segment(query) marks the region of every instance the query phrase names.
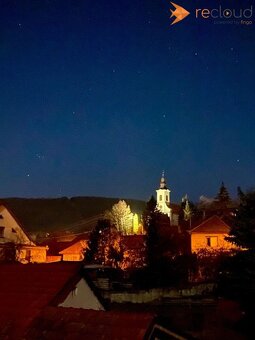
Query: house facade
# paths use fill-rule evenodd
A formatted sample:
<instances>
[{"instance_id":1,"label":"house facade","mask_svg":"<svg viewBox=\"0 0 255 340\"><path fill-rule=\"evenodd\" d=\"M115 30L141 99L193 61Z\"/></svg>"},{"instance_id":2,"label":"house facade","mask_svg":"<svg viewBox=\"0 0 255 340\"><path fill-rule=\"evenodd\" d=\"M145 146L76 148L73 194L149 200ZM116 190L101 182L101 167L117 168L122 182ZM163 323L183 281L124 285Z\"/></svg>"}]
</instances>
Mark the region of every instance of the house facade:
<instances>
[{"instance_id":1,"label":"house facade","mask_svg":"<svg viewBox=\"0 0 255 340\"><path fill-rule=\"evenodd\" d=\"M2 202L0 205L0 259L4 261L5 259L9 261L12 254L15 259L22 263L36 262L37 263L46 262L47 247L43 246L38 246L31 240L29 236L25 231L21 224L11 210Z\"/></svg>"},{"instance_id":2,"label":"house facade","mask_svg":"<svg viewBox=\"0 0 255 340\"><path fill-rule=\"evenodd\" d=\"M209 218L205 220L194 228L189 231L191 239L191 252L196 253L202 250L206 249L207 251L211 251L222 250L229 251L234 248L237 248L233 244L229 242L225 239L228 235L230 230L230 226L226 223L217 215L214 215Z\"/></svg>"}]
</instances>

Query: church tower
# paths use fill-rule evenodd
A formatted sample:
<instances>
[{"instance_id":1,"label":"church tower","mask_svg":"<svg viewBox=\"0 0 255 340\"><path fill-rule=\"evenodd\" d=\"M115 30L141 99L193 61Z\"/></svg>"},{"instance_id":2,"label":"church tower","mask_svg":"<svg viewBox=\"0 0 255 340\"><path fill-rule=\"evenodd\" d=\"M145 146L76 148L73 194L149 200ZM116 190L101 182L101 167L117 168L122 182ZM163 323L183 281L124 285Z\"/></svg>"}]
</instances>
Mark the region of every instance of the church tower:
<instances>
[{"instance_id":1,"label":"church tower","mask_svg":"<svg viewBox=\"0 0 255 340\"><path fill-rule=\"evenodd\" d=\"M157 194L157 207L161 213L166 214L168 215L171 220L171 216L170 201L170 192L171 192L167 187L165 178L164 174L164 170L160 181L160 185L158 190L156 190Z\"/></svg>"}]
</instances>

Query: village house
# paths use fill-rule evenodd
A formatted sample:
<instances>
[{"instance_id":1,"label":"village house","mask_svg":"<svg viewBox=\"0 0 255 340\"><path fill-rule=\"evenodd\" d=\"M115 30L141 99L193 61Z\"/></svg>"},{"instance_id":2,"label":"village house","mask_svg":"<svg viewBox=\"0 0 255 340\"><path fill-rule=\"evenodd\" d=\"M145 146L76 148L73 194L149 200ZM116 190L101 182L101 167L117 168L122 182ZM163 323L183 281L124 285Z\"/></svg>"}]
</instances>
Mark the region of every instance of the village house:
<instances>
[{"instance_id":1,"label":"village house","mask_svg":"<svg viewBox=\"0 0 255 340\"><path fill-rule=\"evenodd\" d=\"M13 264L1 264L0 267L0 330L0 339L6 338L5 333L9 335L11 339L20 339L22 335L32 320L41 312L43 308L50 305L57 307L59 306L77 308L99 310L105 310L104 303L95 290L92 284L86 276L81 263L69 262L62 263L42 264L31 264L23 265L19 263Z\"/></svg>"},{"instance_id":2,"label":"village house","mask_svg":"<svg viewBox=\"0 0 255 340\"><path fill-rule=\"evenodd\" d=\"M7 207L5 203L0 203L0 259L5 260L6 256L9 257L13 252L13 257L20 262L24 263L35 262L40 263L46 261L47 246L38 246L31 240L29 236L25 231L21 224L10 208ZM7 259L10 260L10 258Z\"/></svg>"},{"instance_id":3,"label":"village house","mask_svg":"<svg viewBox=\"0 0 255 340\"><path fill-rule=\"evenodd\" d=\"M84 260L85 252L88 247L90 233L87 232L80 235L71 237L71 234L65 241L61 240L66 238L62 237L57 239L49 240L44 241L42 244L48 247L47 262L70 261L80 261Z\"/></svg>"},{"instance_id":4,"label":"village house","mask_svg":"<svg viewBox=\"0 0 255 340\"><path fill-rule=\"evenodd\" d=\"M176 333L160 322L155 313L140 311L135 312L120 310L105 310L105 304L95 287L84 271L82 263L66 262L47 264L29 264L25 266L18 263L14 264L0 264L0 271L0 317L0 339L79 339L83 338L90 339L132 339L136 340L153 339L160 333L165 339L167 335L174 335L179 338L180 334Z\"/></svg>"},{"instance_id":5,"label":"village house","mask_svg":"<svg viewBox=\"0 0 255 340\"><path fill-rule=\"evenodd\" d=\"M228 236L230 230L230 226L225 222L217 215L213 215L199 224L195 227L189 231L191 243L191 252L197 253L198 252L205 249L209 251L221 250L225 251L229 251L234 248L237 248L233 244L229 242L224 238Z\"/></svg>"}]
</instances>

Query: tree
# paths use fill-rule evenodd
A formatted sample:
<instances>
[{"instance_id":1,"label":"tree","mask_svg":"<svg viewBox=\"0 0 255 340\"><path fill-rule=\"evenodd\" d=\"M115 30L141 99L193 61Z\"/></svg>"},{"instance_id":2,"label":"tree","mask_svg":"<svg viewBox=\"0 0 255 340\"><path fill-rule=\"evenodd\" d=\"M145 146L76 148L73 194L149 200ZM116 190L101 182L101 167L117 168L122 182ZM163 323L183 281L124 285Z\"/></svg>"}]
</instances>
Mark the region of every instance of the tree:
<instances>
[{"instance_id":1,"label":"tree","mask_svg":"<svg viewBox=\"0 0 255 340\"><path fill-rule=\"evenodd\" d=\"M96 226L92 232L90 238L89 242L89 246L86 251L85 256L85 261L88 263L96 263L104 265L107 265L115 267L119 267L121 261L123 257L123 251L121 245L121 234L117 231L115 227L111 227L109 220L99 220Z\"/></svg>"},{"instance_id":2,"label":"tree","mask_svg":"<svg viewBox=\"0 0 255 340\"><path fill-rule=\"evenodd\" d=\"M119 267L123 258L123 250L121 246L121 236L119 232L113 227L109 227L111 228L104 229L101 233L98 242L98 246L97 250L95 254L95 262L98 263L108 266L111 266L117 268Z\"/></svg>"},{"instance_id":3,"label":"tree","mask_svg":"<svg viewBox=\"0 0 255 340\"><path fill-rule=\"evenodd\" d=\"M237 189L237 194L240 201L242 201L242 199L243 199L245 195L242 190L240 186L238 186Z\"/></svg>"},{"instance_id":4,"label":"tree","mask_svg":"<svg viewBox=\"0 0 255 340\"><path fill-rule=\"evenodd\" d=\"M242 194L239 207L229 234L230 235L227 240L239 246L246 248L255 250L255 190L246 194Z\"/></svg>"},{"instance_id":5,"label":"tree","mask_svg":"<svg viewBox=\"0 0 255 340\"><path fill-rule=\"evenodd\" d=\"M126 234L132 234L133 232L133 215L131 211L129 206L124 200L120 200L116 205L115 203L110 211L106 211L105 216L105 218L109 220L112 226L115 226L118 231L125 235Z\"/></svg>"},{"instance_id":6,"label":"tree","mask_svg":"<svg viewBox=\"0 0 255 340\"><path fill-rule=\"evenodd\" d=\"M0 262L4 262L9 263L17 262L19 259L19 257L20 245L18 245L12 242L7 242L9 243L4 243L0 249Z\"/></svg>"},{"instance_id":7,"label":"tree","mask_svg":"<svg viewBox=\"0 0 255 340\"><path fill-rule=\"evenodd\" d=\"M179 215L179 223L181 226L182 231L185 231L186 233L186 230L191 228L192 224L192 217L196 215L197 213L197 211L195 205L189 200L187 195L185 195L182 199L182 201L180 205L181 207Z\"/></svg>"},{"instance_id":8,"label":"tree","mask_svg":"<svg viewBox=\"0 0 255 340\"><path fill-rule=\"evenodd\" d=\"M157 203L153 195L150 199L146 204L146 208L143 214L143 222L147 235L147 241L146 239L147 247L147 261L149 266L151 266L155 263L156 257L156 250L158 239L157 225L158 225L161 214L157 208Z\"/></svg>"},{"instance_id":9,"label":"tree","mask_svg":"<svg viewBox=\"0 0 255 340\"><path fill-rule=\"evenodd\" d=\"M95 260L96 254L98 250L98 246L99 240L101 235L104 230L110 229L110 224L108 220L98 220L97 224L90 234L90 238L89 240L88 247L86 250L85 257L85 261L89 263L91 263L95 262Z\"/></svg>"},{"instance_id":10,"label":"tree","mask_svg":"<svg viewBox=\"0 0 255 340\"><path fill-rule=\"evenodd\" d=\"M218 193L216 197L215 197L217 201L221 203L225 203L230 202L230 197L227 189L224 184L224 182L222 182L221 186Z\"/></svg>"}]
</instances>

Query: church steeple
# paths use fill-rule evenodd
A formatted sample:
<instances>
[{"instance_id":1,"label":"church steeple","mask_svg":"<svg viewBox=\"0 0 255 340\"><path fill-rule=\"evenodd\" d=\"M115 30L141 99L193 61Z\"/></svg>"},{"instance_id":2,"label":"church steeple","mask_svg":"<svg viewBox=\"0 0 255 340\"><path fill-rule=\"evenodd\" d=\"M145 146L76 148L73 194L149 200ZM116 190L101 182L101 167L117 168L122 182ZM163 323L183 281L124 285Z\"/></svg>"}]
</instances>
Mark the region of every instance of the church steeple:
<instances>
[{"instance_id":1,"label":"church steeple","mask_svg":"<svg viewBox=\"0 0 255 340\"><path fill-rule=\"evenodd\" d=\"M157 205L158 209L161 213L166 214L170 217L171 216L170 201L170 190L168 189L166 184L165 175L164 171L163 170L162 175L160 181L160 185L158 190L156 190L157 194Z\"/></svg>"},{"instance_id":2,"label":"church steeple","mask_svg":"<svg viewBox=\"0 0 255 340\"><path fill-rule=\"evenodd\" d=\"M160 182L160 189L167 189L165 177L165 174L163 170Z\"/></svg>"}]
</instances>

